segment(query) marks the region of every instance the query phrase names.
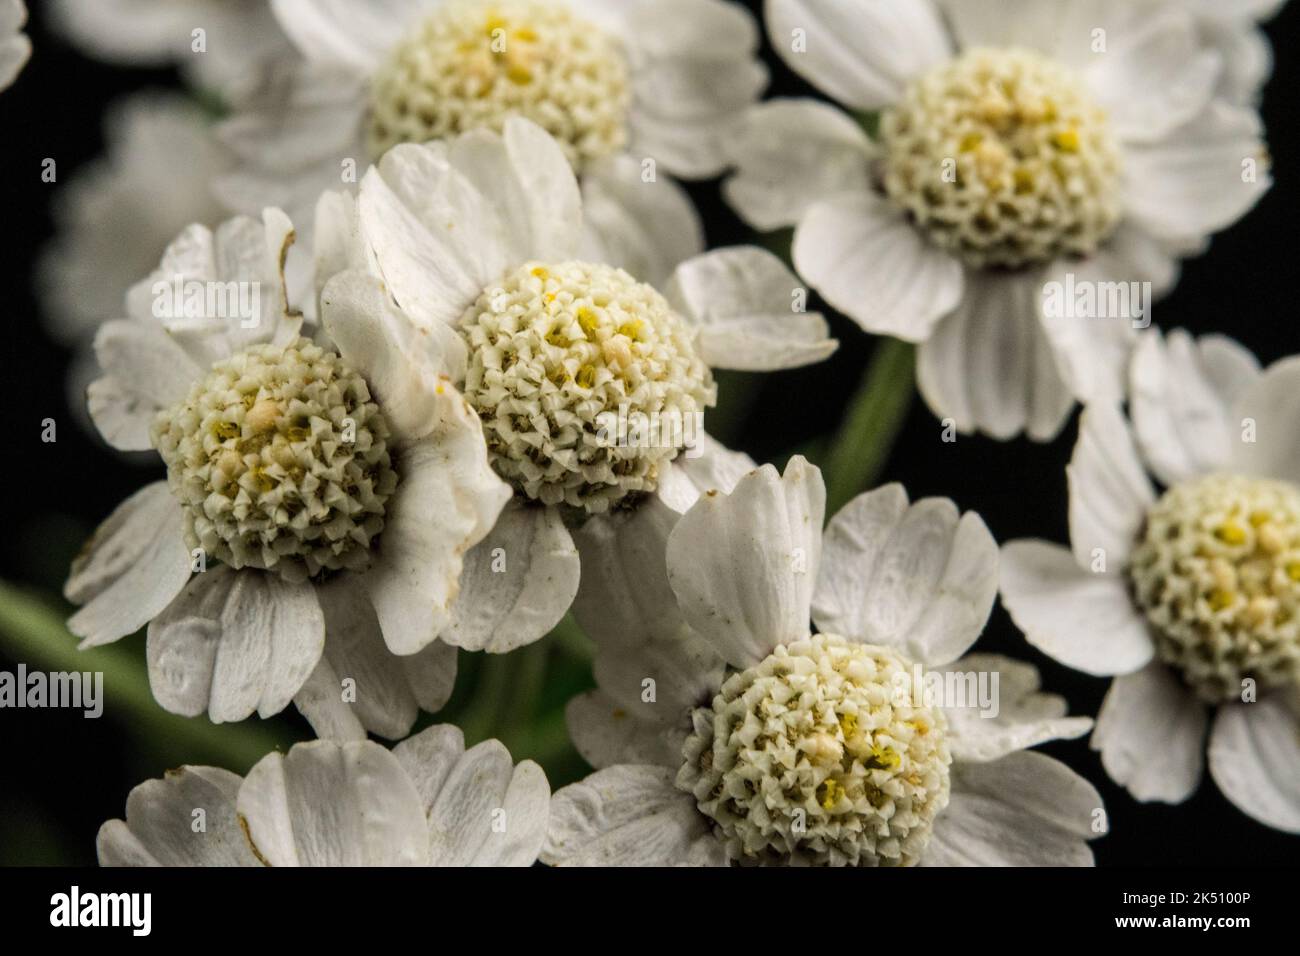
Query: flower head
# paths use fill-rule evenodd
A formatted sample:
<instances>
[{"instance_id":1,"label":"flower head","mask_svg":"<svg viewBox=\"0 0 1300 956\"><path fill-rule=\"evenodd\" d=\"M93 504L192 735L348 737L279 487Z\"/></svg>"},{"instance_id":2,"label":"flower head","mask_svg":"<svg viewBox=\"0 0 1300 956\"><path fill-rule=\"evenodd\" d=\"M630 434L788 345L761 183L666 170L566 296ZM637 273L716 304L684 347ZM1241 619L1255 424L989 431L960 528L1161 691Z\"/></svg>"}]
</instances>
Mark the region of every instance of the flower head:
<instances>
[{"instance_id":1,"label":"flower head","mask_svg":"<svg viewBox=\"0 0 1300 956\"><path fill-rule=\"evenodd\" d=\"M1253 356L1228 338L1151 332L1139 343L1131 372L1130 419L1105 403L1085 409L1069 472L1071 549L1037 540L1013 541L1003 546L1001 591L1004 603L1031 643L1067 665L1094 675L1113 676L1092 740L1109 775L1139 799L1179 803L1194 793L1202 777L1207 719L1213 707L1214 721L1209 737L1209 770L1222 792L1245 813L1275 828L1300 833L1300 797L1293 768L1300 763L1297 707L1300 703L1300 643L1296 623L1300 586L1300 483L1294 424L1300 387L1300 363L1293 357L1261 372ZM1149 473L1165 487L1159 496Z\"/></svg>"},{"instance_id":2,"label":"flower head","mask_svg":"<svg viewBox=\"0 0 1300 956\"><path fill-rule=\"evenodd\" d=\"M348 261L366 262L413 324L457 356L447 370L483 423L492 468L516 490L512 505L469 563L464 591L502 609L500 616L466 608L464 627L454 626L447 638L466 649L506 650L545 635L571 604L580 578L571 529L615 511L635 510L664 495L683 508L692 500L689 463L710 448L703 430L704 411L717 399L711 368L778 369L820 361L836 348L822 316L801 311L798 282L775 256L752 247L722 249L676 264L633 256L611 235L590 232L587 214L600 221L609 211L598 199L588 205L559 142L528 120L513 118L500 134L479 130L445 142L394 146L363 179L358 199L338 221L322 220L318 240L324 247L357 243ZM662 185L646 181L637 187L646 203ZM497 548L511 555L504 572L489 557ZM640 262L655 274L629 271Z\"/></svg>"},{"instance_id":3,"label":"flower head","mask_svg":"<svg viewBox=\"0 0 1300 956\"><path fill-rule=\"evenodd\" d=\"M794 226L792 255L798 273L830 303L869 332L918 343L917 385L933 412L959 428L1007 439L1022 432L1047 441L1062 429L1076 401L1117 400L1137 329L1151 323L1151 302L1173 288L1180 258L1202 249L1211 235L1244 215L1269 186L1268 160L1256 112L1220 95L1225 66L1194 5L1158 0L1119 5L1087 0L1064 11L1052 0L992 5L960 0L769 0L766 20L773 46L789 65L844 108L804 99L775 100L752 108L731 146L736 172L724 187L730 202L751 225L764 230ZM1118 287L1133 292L1122 301L1107 296Z\"/></svg>"},{"instance_id":4,"label":"flower head","mask_svg":"<svg viewBox=\"0 0 1300 956\"><path fill-rule=\"evenodd\" d=\"M95 340L104 375L89 387L90 412L106 440L121 450L158 450L169 476L139 491L111 516L74 563L66 588L67 597L83 606L68 622L85 646L108 643L147 625L151 685L162 706L182 714L208 713L217 722L276 713L294 699L324 734L355 739L370 729L395 737L408 732L418 707L438 709L451 691L456 651L437 639L449 626L465 552L486 535L508 497L508 488L491 472L479 419L440 370L441 351L400 313L376 278L354 269L330 276L320 295L321 328L308 328L289 302L284 270L294 232L284 214L270 209L261 221L234 218L215 230L192 226L169 247L158 270L128 296L129 318L104 324ZM342 703L341 681L368 673L354 708Z\"/></svg>"},{"instance_id":5,"label":"flower head","mask_svg":"<svg viewBox=\"0 0 1300 956\"><path fill-rule=\"evenodd\" d=\"M1092 721L1066 717L1064 700L1040 693L1033 667L990 655L963 655L985 624L996 590L996 545L976 514L960 515L949 500L910 501L897 484L859 496L821 530L825 493L819 472L795 457L782 477L770 465L743 476L724 472L683 516L662 505L630 516L627 535L600 523L579 533L587 573L574 612L598 646L595 670L599 689L570 702L568 727L580 751L599 771L556 794L544 861L563 864L723 864L876 865L1087 862L1100 799L1092 788L1055 760L1023 750L1041 741L1085 733ZM982 709L955 689L979 685L1000 682ZM1025 809L1024 788L1032 786L1053 809L1050 818Z\"/></svg>"}]
</instances>

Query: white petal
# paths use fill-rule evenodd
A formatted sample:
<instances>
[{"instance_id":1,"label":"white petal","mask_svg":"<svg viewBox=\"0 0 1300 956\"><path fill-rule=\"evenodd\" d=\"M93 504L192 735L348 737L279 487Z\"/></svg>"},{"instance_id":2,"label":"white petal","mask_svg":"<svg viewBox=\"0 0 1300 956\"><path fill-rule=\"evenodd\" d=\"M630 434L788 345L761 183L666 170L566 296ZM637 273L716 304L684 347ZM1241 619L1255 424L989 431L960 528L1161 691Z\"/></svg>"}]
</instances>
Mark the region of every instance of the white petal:
<instances>
[{"instance_id":1,"label":"white petal","mask_svg":"<svg viewBox=\"0 0 1300 956\"><path fill-rule=\"evenodd\" d=\"M791 255L798 271L828 302L871 333L892 336L917 343L928 338L938 321L959 305L963 292L963 270L957 259L927 241L899 210L893 209L884 200L869 193L851 193L820 201L812 206L796 228Z\"/></svg>"},{"instance_id":2,"label":"white petal","mask_svg":"<svg viewBox=\"0 0 1300 956\"><path fill-rule=\"evenodd\" d=\"M1177 4L1147 5L1147 16L1135 17L1124 29L1108 31L1110 41L1104 55L1095 57L1085 76L1100 106L1106 110L1110 126L1120 140L1149 142L1160 138L1201 111L1210 102L1223 67L1218 53L1203 46L1193 18ZM1109 24L1099 23L1093 26L1103 28Z\"/></svg>"},{"instance_id":3,"label":"white petal","mask_svg":"<svg viewBox=\"0 0 1300 956\"><path fill-rule=\"evenodd\" d=\"M870 191L870 162L878 152L861 126L844 113L829 105L812 99L776 99L749 109L728 146L728 157L737 170L722 186L726 199L749 225L764 232L796 224L815 202L841 193L861 193Z\"/></svg>"},{"instance_id":4,"label":"white petal","mask_svg":"<svg viewBox=\"0 0 1300 956\"><path fill-rule=\"evenodd\" d=\"M1300 430L1296 426L1300 413L1300 357L1291 357L1273 364L1241 394L1234 409L1233 417L1236 430L1233 457L1234 465L1246 474L1276 478L1300 484Z\"/></svg>"},{"instance_id":5,"label":"white petal","mask_svg":"<svg viewBox=\"0 0 1300 956\"><path fill-rule=\"evenodd\" d=\"M1091 47L1093 41L1092 28L1104 28L1110 33L1129 29L1135 16L1124 9L1135 6L1124 0L1078 0L1074 2L1045 3L1040 0L1000 0L993 6L982 0L940 0L940 6L946 14L958 46L963 49L978 47L1028 48L1045 54L1067 66L1078 69L1098 57Z\"/></svg>"},{"instance_id":6,"label":"white petal","mask_svg":"<svg viewBox=\"0 0 1300 956\"><path fill-rule=\"evenodd\" d=\"M721 843L712 836L707 819L696 809L694 796L675 787L673 771L667 768L624 764L598 771L582 781L559 790L552 799L549 832L540 859L551 865L576 866L667 866L693 863L723 865L726 859Z\"/></svg>"},{"instance_id":7,"label":"white petal","mask_svg":"<svg viewBox=\"0 0 1300 956\"><path fill-rule=\"evenodd\" d=\"M679 55L741 57L755 54L760 43L759 29L754 17L749 11L726 0L656 0L652 4L639 0L568 0L582 13L593 18L602 18L609 28L618 32L634 51L633 58L654 59Z\"/></svg>"},{"instance_id":8,"label":"white petal","mask_svg":"<svg viewBox=\"0 0 1300 956\"><path fill-rule=\"evenodd\" d=\"M950 499L928 498L909 506L907 493L901 485L892 484L856 497L832 518L826 530L821 568L814 597L814 617L820 630L869 643L897 647L924 664L945 664L957 658L976 640L988 618L997 592L998 547L981 518L971 511L961 516Z\"/></svg>"},{"instance_id":9,"label":"white petal","mask_svg":"<svg viewBox=\"0 0 1300 956\"><path fill-rule=\"evenodd\" d=\"M84 390L84 398L90 421L108 445L122 452L143 452L152 450L151 426L160 409L153 401L133 391L129 385L112 376L95 377ZM97 374L96 361L91 357L87 371L92 375ZM74 401L80 402L83 395L74 395Z\"/></svg>"},{"instance_id":10,"label":"white petal","mask_svg":"<svg viewBox=\"0 0 1300 956\"><path fill-rule=\"evenodd\" d=\"M173 603L149 624L147 650L150 681L156 699L168 711L193 717L206 707L213 722L240 721L256 711L263 717L270 717L286 707L314 670L325 644L325 621L312 583L291 584L270 573L245 569L238 572L223 566L198 574Z\"/></svg>"},{"instance_id":11,"label":"white petal","mask_svg":"<svg viewBox=\"0 0 1300 956\"><path fill-rule=\"evenodd\" d=\"M396 301L419 325L455 324L489 282L503 275L508 263L499 236L503 229L485 197L446 161L445 149L439 145L398 144L362 180L359 202L360 232L372 250Z\"/></svg>"},{"instance_id":12,"label":"white petal","mask_svg":"<svg viewBox=\"0 0 1300 956\"><path fill-rule=\"evenodd\" d=\"M351 705L345 698L342 680L323 654L316 666L293 698L294 705L310 725L318 739L339 742L367 740L367 731Z\"/></svg>"},{"instance_id":13,"label":"white petal","mask_svg":"<svg viewBox=\"0 0 1300 956\"><path fill-rule=\"evenodd\" d=\"M686 624L669 583L666 558L668 537L681 515L657 497L651 497L629 514L592 517L574 536L582 557L583 573L573 610L578 623L597 645L594 673L603 691L637 721L660 726L684 726L688 710L713 696L721 682L725 665L718 653ZM653 701L642 697L646 678L656 681Z\"/></svg>"},{"instance_id":14,"label":"white petal","mask_svg":"<svg viewBox=\"0 0 1300 956\"><path fill-rule=\"evenodd\" d=\"M281 26L304 56L312 60L338 64L364 74L372 73L382 62L385 55L401 38L413 15L418 13L424 5L418 0L271 0L271 5Z\"/></svg>"},{"instance_id":15,"label":"white petal","mask_svg":"<svg viewBox=\"0 0 1300 956\"><path fill-rule=\"evenodd\" d=\"M931 841L923 855L924 866L1091 866L1094 860L1086 842L1106 831L1094 829L1095 821L1104 820L1102 799L1095 789L1061 762L1036 752L1020 751L989 763L953 764L950 804L937 817Z\"/></svg>"},{"instance_id":16,"label":"white petal","mask_svg":"<svg viewBox=\"0 0 1300 956\"><path fill-rule=\"evenodd\" d=\"M802 311L806 291L778 257L756 246L739 246L711 251L680 264L665 293L683 317L699 331L699 354L711 367L755 371L771 371L801 366L826 359L838 347L822 314Z\"/></svg>"},{"instance_id":17,"label":"white petal","mask_svg":"<svg viewBox=\"0 0 1300 956\"><path fill-rule=\"evenodd\" d=\"M841 103L855 110L875 110L896 103L906 83L949 57L949 42L936 7L927 0L767 0L765 19L773 48L795 72Z\"/></svg>"},{"instance_id":18,"label":"white petal","mask_svg":"<svg viewBox=\"0 0 1300 956\"><path fill-rule=\"evenodd\" d=\"M324 326L343 358L364 377L399 442L410 442L426 437L438 422L440 376L459 376L465 365L467 349L463 339L452 327L442 324L418 328L392 301L378 278L355 269L338 275L329 281L321 295L321 315Z\"/></svg>"},{"instance_id":19,"label":"white petal","mask_svg":"<svg viewBox=\"0 0 1300 956\"><path fill-rule=\"evenodd\" d=\"M700 494L714 489L728 494L740 479L758 467L751 457L744 453L730 450L714 439L706 432L701 432L685 445L685 449L662 477L656 495L678 513L685 513L697 501Z\"/></svg>"},{"instance_id":20,"label":"white petal","mask_svg":"<svg viewBox=\"0 0 1300 956\"><path fill-rule=\"evenodd\" d=\"M1259 117L1254 111L1216 101L1201 113L1157 142L1129 146L1124 155L1125 195L1128 216L1157 237L1177 242L1196 240L1231 225L1248 212L1272 185ZM1254 177L1244 176L1244 162L1252 161L1256 170Z\"/></svg>"},{"instance_id":21,"label":"white petal","mask_svg":"<svg viewBox=\"0 0 1300 956\"><path fill-rule=\"evenodd\" d=\"M1131 411L1135 435L1143 457L1159 480L1166 486L1223 469L1230 462L1241 431L1232 414L1234 402L1260 374L1257 361L1250 352L1225 336L1206 336L1196 340L1180 329L1164 337L1154 330L1141 338L1131 366Z\"/></svg>"},{"instance_id":22,"label":"white petal","mask_svg":"<svg viewBox=\"0 0 1300 956\"><path fill-rule=\"evenodd\" d=\"M1133 607L1123 578L1114 574L1092 573L1078 566L1069 549L1043 541L1023 540L1009 542L1002 547L1000 567L1002 601L1013 620L1033 646L1068 666L1098 676L1129 673L1144 666L1155 652L1142 615Z\"/></svg>"},{"instance_id":23,"label":"white petal","mask_svg":"<svg viewBox=\"0 0 1300 956\"><path fill-rule=\"evenodd\" d=\"M529 867L536 863L546 838L551 796L549 783L542 768L533 761L525 760L514 769L496 823L470 863L471 866L492 867Z\"/></svg>"},{"instance_id":24,"label":"white petal","mask_svg":"<svg viewBox=\"0 0 1300 956\"><path fill-rule=\"evenodd\" d=\"M1072 549L1080 567L1092 567L1101 552L1107 568L1115 571L1126 561L1155 499L1153 488L1143 469L1127 422L1115 406L1103 403L1087 407L1080 418L1079 435L1067 472L1069 491L1069 524Z\"/></svg>"},{"instance_id":25,"label":"white petal","mask_svg":"<svg viewBox=\"0 0 1300 956\"><path fill-rule=\"evenodd\" d=\"M686 179L704 179L722 174L728 165L729 145L739 127L744 110L758 101L769 79L765 64L754 58L708 59L678 56L634 73L632 85L637 104L628 119L630 138L629 148L634 154L654 158L666 171Z\"/></svg>"},{"instance_id":26,"label":"white petal","mask_svg":"<svg viewBox=\"0 0 1300 956\"><path fill-rule=\"evenodd\" d=\"M326 740L295 745L286 756L275 752L262 759L249 773L238 794L237 809L246 824L248 837L261 859L271 866L374 866L419 865L427 861L427 830L419 795L398 760L382 746L366 741L337 744Z\"/></svg>"},{"instance_id":27,"label":"white petal","mask_svg":"<svg viewBox=\"0 0 1300 956\"><path fill-rule=\"evenodd\" d=\"M1141 801L1182 802L1196 790L1202 775L1207 709L1166 666L1156 660L1137 672L1116 678L1105 696L1090 743L1093 749L1101 752L1102 762L1109 776Z\"/></svg>"},{"instance_id":28,"label":"white petal","mask_svg":"<svg viewBox=\"0 0 1300 956\"><path fill-rule=\"evenodd\" d=\"M1233 804L1253 818L1273 828L1300 834L1300 722L1279 696L1272 696L1253 703L1234 703L1219 708L1210 737L1209 758L1210 771L1218 787Z\"/></svg>"},{"instance_id":29,"label":"white petal","mask_svg":"<svg viewBox=\"0 0 1300 956\"><path fill-rule=\"evenodd\" d=\"M334 739L352 739L356 734L341 737L323 732L318 723L346 728L352 723L388 739L401 739L409 733L422 706L427 710L439 710L451 694L456 668L456 650L436 641L414 656L396 657L385 644L376 615L365 594L356 587L355 580L339 578L320 587L317 594L325 617L326 637L324 655L317 671L326 668L327 674L303 687L294 701L316 728L319 736Z\"/></svg>"},{"instance_id":30,"label":"white petal","mask_svg":"<svg viewBox=\"0 0 1300 956\"><path fill-rule=\"evenodd\" d=\"M639 280L660 289L679 263L704 251L703 226L690 198L680 185L668 177L656 177L646 183L640 162L630 156L620 155L592 165L585 170L582 180L583 214L589 242L597 252L592 259L624 269Z\"/></svg>"},{"instance_id":31,"label":"white petal","mask_svg":"<svg viewBox=\"0 0 1300 956\"><path fill-rule=\"evenodd\" d=\"M460 579L460 592L452 608L451 622L440 637L449 644L468 650L504 653L539 640L557 625L571 606L579 584L579 555L557 509L525 505L514 498L501 513L490 534L467 553Z\"/></svg>"},{"instance_id":32,"label":"white petal","mask_svg":"<svg viewBox=\"0 0 1300 956\"><path fill-rule=\"evenodd\" d=\"M127 800L126 821L112 820L102 826L96 839L100 866L258 866L236 818L235 801L242 778L223 769L201 766L187 766L133 788ZM203 811L204 829L195 832L195 810Z\"/></svg>"},{"instance_id":33,"label":"white petal","mask_svg":"<svg viewBox=\"0 0 1300 956\"><path fill-rule=\"evenodd\" d=\"M432 866L503 865L530 865L536 858L545 835L549 787L540 768L529 760L515 767L508 751L498 740L488 740L464 752L449 768L428 811L429 851Z\"/></svg>"},{"instance_id":34,"label":"white petal","mask_svg":"<svg viewBox=\"0 0 1300 956\"><path fill-rule=\"evenodd\" d=\"M68 600L84 606L68 620L68 629L82 639L82 648L109 643L138 630L166 609L183 587L191 574L191 558L183 536L183 514L165 482L154 482L134 494L120 505L98 529L73 563L63 591Z\"/></svg>"},{"instance_id":35,"label":"white petal","mask_svg":"<svg viewBox=\"0 0 1300 956\"><path fill-rule=\"evenodd\" d=\"M667 540L668 577L682 611L690 625L733 666L744 667L757 663L781 643L808 635L811 597L819 563L826 490L820 472L797 455L782 476L767 465L742 479L730 494L706 494L682 517Z\"/></svg>"},{"instance_id":36,"label":"white petal","mask_svg":"<svg viewBox=\"0 0 1300 956\"><path fill-rule=\"evenodd\" d=\"M687 731L685 722L675 725L645 719L623 707L608 694L600 690L594 690L571 699L566 708L566 724L575 747L586 762L599 769L621 763L652 764L676 769L680 766L682 747Z\"/></svg>"},{"instance_id":37,"label":"white petal","mask_svg":"<svg viewBox=\"0 0 1300 956\"><path fill-rule=\"evenodd\" d=\"M465 752L464 736L459 728L449 723L431 726L397 744L392 751L416 788L426 815L433 807L453 767Z\"/></svg>"},{"instance_id":38,"label":"white petal","mask_svg":"<svg viewBox=\"0 0 1300 956\"><path fill-rule=\"evenodd\" d=\"M1040 673L1033 665L998 655L971 654L937 670L959 674L988 674L993 707L981 707L977 701L968 697L965 706L953 706L955 702L945 703L944 712L948 722L947 742L954 759L959 761L988 762L1050 740L1076 738L1092 729L1093 721L1086 717L1067 717L1067 700L1057 695L1040 692Z\"/></svg>"},{"instance_id":39,"label":"white petal","mask_svg":"<svg viewBox=\"0 0 1300 956\"><path fill-rule=\"evenodd\" d=\"M95 352L102 368L133 396L147 401L155 408L165 407L185 398L191 388L205 373L164 330L161 325L126 320L105 323L95 336Z\"/></svg>"},{"instance_id":40,"label":"white petal","mask_svg":"<svg viewBox=\"0 0 1300 956\"><path fill-rule=\"evenodd\" d=\"M952 419L960 432L982 431L1003 441L1025 431L1033 440L1050 441L1064 425L1075 400L1057 368L1054 353L1040 326L1039 283L1020 274L966 273L966 292L956 310L939 324L917 352L918 387L935 416Z\"/></svg>"},{"instance_id":41,"label":"white petal","mask_svg":"<svg viewBox=\"0 0 1300 956\"><path fill-rule=\"evenodd\" d=\"M727 145L735 135L743 116L743 108L757 99L766 80L766 73L760 63L747 62L730 66L730 82L734 97L743 101L722 117L716 115L664 117L643 105L633 110L628 118L629 138L628 150L632 155L650 158L671 174L686 179L705 179L720 175L728 164Z\"/></svg>"},{"instance_id":42,"label":"white petal","mask_svg":"<svg viewBox=\"0 0 1300 956\"><path fill-rule=\"evenodd\" d=\"M30 39L24 34L17 35L0 39L0 91L11 85L30 57L32 48Z\"/></svg>"},{"instance_id":43,"label":"white petal","mask_svg":"<svg viewBox=\"0 0 1300 956\"><path fill-rule=\"evenodd\" d=\"M573 258L582 238L582 201L576 178L560 147L550 135L530 121L516 118L507 121L502 135L480 130L462 136L448 144L447 159L491 204L503 227L507 266L529 259L560 261ZM484 270L489 282L500 276Z\"/></svg>"},{"instance_id":44,"label":"white petal","mask_svg":"<svg viewBox=\"0 0 1300 956\"><path fill-rule=\"evenodd\" d=\"M511 493L492 471L478 417L448 384L438 396L437 426L429 435L405 451L397 462L401 480L388 504L381 546L362 580L370 594L388 647L396 654L414 654L434 641L448 624L466 552L486 536Z\"/></svg>"}]
</instances>

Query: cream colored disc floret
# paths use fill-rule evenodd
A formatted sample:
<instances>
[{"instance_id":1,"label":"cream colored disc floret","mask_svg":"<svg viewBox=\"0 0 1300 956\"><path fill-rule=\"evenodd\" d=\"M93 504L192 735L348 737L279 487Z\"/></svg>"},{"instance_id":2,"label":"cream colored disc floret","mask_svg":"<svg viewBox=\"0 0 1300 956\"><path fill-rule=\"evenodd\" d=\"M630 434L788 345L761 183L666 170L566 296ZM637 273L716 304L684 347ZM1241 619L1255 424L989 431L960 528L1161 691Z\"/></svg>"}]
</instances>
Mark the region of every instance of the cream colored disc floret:
<instances>
[{"instance_id":1,"label":"cream colored disc floret","mask_svg":"<svg viewBox=\"0 0 1300 956\"><path fill-rule=\"evenodd\" d=\"M461 329L471 351L464 396L481 417L495 470L528 498L590 514L602 513L630 496L654 491L663 468L679 453L699 415L717 399L709 367L697 355L692 331L657 290L608 265L574 261L555 264L528 263L511 273L500 285L486 290L463 317ZM619 432L618 419L659 423L657 433Z\"/></svg>"},{"instance_id":2,"label":"cream colored disc floret","mask_svg":"<svg viewBox=\"0 0 1300 956\"><path fill-rule=\"evenodd\" d=\"M887 195L910 216L930 240L975 268L1017 267L1050 261L1062 255L1085 256L1094 252L1119 223L1121 207L1119 154L1103 111L1090 100L1081 78L1037 52L1018 49L975 48L923 75L909 86L900 102L882 115L881 130L885 153L883 183Z\"/></svg>"},{"instance_id":3,"label":"cream colored disc floret","mask_svg":"<svg viewBox=\"0 0 1300 956\"><path fill-rule=\"evenodd\" d=\"M1160 659L1175 668L1202 699L1214 703L1241 699L1247 679L1257 682L1257 689L1300 686L1300 489L1286 482L1215 474L1173 486L1149 511L1144 531L1127 569L1136 601L1151 625Z\"/></svg>"},{"instance_id":4,"label":"cream colored disc floret","mask_svg":"<svg viewBox=\"0 0 1300 956\"><path fill-rule=\"evenodd\" d=\"M940 709L924 705L914 693L913 663L892 649L852 642L834 635L817 635L781 646L757 665L728 677L710 706L694 713L694 731L685 742L678 786L694 794L700 810L712 819L732 859L741 863L808 863L822 865L915 865L929 839L934 820L948 803L950 754L945 738L947 724Z\"/></svg>"},{"instance_id":5,"label":"cream colored disc floret","mask_svg":"<svg viewBox=\"0 0 1300 956\"><path fill-rule=\"evenodd\" d=\"M631 99L627 64L620 43L602 29L576 16L566 3L555 0L450 0L440 5L402 41L372 80L367 138L374 158L399 142L422 143L482 128L499 131L510 116L521 116L542 126L558 141L575 167L620 151L627 142L627 114Z\"/></svg>"},{"instance_id":6,"label":"cream colored disc floret","mask_svg":"<svg viewBox=\"0 0 1300 956\"><path fill-rule=\"evenodd\" d=\"M328 571L366 567L372 545L384 526L385 506L399 481L387 448L389 428L361 376L351 370L337 354L302 338L288 346L257 345L216 364L183 401L159 413L152 429L153 441L167 466L169 486L183 506L189 545L232 567L269 569L294 582Z\"/></svg>"}]
</instances>

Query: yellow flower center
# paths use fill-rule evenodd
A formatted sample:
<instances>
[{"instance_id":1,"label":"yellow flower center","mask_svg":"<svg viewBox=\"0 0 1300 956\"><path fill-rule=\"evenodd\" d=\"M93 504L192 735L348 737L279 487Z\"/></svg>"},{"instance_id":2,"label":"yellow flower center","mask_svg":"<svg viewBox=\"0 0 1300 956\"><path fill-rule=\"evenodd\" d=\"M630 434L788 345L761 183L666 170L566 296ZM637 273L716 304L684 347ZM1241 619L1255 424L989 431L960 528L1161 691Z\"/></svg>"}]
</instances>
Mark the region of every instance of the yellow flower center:
<instances>
[{"instance_id":1,"label":"yellow flower center","mask_svg":"<svg viewBox=\"0 0 1300 956\"><path fill-rule=\"evenodd\" d=\"M1103 111L1087 97L1081 78L1039 54L1025 50L975 48L913 81L896 107L883 114L881 132L885 147L884 186L887 195L913 218L931 240L975 268L1020 266L1093 253L1115 228L1121 216L1119 155Z\"/></svg>"}]
</instances>

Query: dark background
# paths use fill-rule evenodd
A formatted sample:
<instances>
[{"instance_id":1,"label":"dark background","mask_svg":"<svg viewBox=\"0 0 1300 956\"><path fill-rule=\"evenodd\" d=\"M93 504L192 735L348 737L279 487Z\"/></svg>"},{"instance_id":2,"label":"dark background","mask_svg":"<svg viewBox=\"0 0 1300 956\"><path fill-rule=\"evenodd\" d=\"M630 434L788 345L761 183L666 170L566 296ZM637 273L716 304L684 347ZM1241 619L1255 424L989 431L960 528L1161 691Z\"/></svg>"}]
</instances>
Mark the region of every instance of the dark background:
<instances>
[{"instance_id":1,"label":"dark background","mask_svg":"<svg viewBox=\"0 0 1300 956\"><path fill-rule=\"evenodd\" d=\"M106 105L133 90L179 85L174 72L112 68L83 58L43 29L39 0L28 29L36 52L14 87L0 94L0 239L7 341L3 350L3 422L9 441L0 466L5 503L0 541L0 576L56 602L69 560L90 530L141 483L162 473L124 464L79 430L63 396L68 353L45 336L31 280L35 256L51 234L50 201L103 147L101 121ZM170 766L213 759L176 730L178 718L123 719L111 707L100 720L84 720L77 712L0 710L0 863L94 863L94 834L102 821L122 814L128 789ZM1277 64L1262 101L1276 184L1253 213L1214 240L1208 254L1186 263L1178 289L1154 308L1160 326L1230 334L1267 363L1300 350L1296 323L1293 238L1297 219L1297 135L1292 119L1300 68L1294 45L1300 13L1294 3L1268 25ZM913 498L941 494L982 515L1000 542L1029 535L1067 541L1065 467L1076 435L1073 421L1052 445L971 437L944 444L939 424L916 400L883 477L904 482ZM1046 747L1093 782L1105 798L1112 834L1093 844L1099 863L1131 865L1295 864L1300 858L1300 840L1256 824L1229 804L1207 778L1193 798L1180 806L1140 805L1109 781L1085 739ZM722 401L752 395L751 414L738 429L723 421L722 437L760 460L777 460L834 430L871 354L872 342L847 320L831 316L841 350L824 366L756 378L726 377ZM980 648L1033 660L1042 669L1045 689L1066 695L1073 714L1096 714L1108 683L1058 666L1028 646L999 606L995 611ZM713 246L753 241L710 183L691 186ZM774 76L769 95L801 95L813 92L764 48ZM290 713L268 725L281 741L309 736L300 718ZM572 757L547 768L557 786L580 774L583 766ZM549 691L556 705L589 678L569 675ZM58 160L58 184L41 182L41 161L48 156ZM58 422L57 443L41 442L41 421L50 416ZM140 635L119 644L137 662L144 657ZM0 669L13 670L16 655L0 641ZM470 679L475 665L462 653L462 673Z\"/></svg>"}]
</instances>

